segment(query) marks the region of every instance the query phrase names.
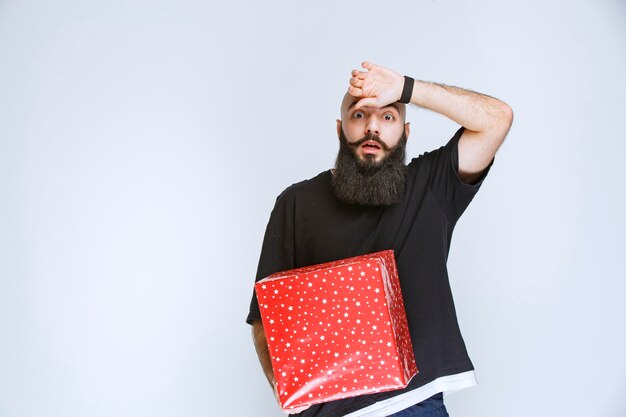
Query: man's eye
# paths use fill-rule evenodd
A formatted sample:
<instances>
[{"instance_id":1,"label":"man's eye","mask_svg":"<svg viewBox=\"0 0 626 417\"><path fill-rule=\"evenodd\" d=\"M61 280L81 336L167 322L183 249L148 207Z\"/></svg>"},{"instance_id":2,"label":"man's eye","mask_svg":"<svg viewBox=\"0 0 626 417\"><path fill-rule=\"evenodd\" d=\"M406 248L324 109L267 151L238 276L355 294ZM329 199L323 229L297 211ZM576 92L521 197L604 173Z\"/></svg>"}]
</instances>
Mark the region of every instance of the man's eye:
<instances>
[{"instance_id":1,"label":"man's eye","mask_svg":"<svg viewBox=\"0 0 626 417\"><path fill-rule=\"evenodd\" d=\"M364 117L364 114L361 112L356 112L353 114L353 118L360 119Z\"/></svg>"},{"instance_id":2,"label":"man's eye","mask_svg":"<svg viewBox=\"0 0 626 417\"><path fill-rule=\"evenodd\" d=\"M394 120L394 116L390 114L386 114L382 117L384 117L384 120L389 121L390 121Z\"/></svg>"}]
</instances>

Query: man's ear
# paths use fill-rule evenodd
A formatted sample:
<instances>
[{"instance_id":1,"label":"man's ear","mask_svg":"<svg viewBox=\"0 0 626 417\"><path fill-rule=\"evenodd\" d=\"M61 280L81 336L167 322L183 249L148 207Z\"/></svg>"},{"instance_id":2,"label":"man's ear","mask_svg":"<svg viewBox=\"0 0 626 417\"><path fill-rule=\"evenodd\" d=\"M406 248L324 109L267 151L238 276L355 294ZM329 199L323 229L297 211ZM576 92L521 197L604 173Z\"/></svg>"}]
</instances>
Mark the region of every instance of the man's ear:
<instances>
[{"instance_id":1,"label":"man's ear","mask_svg":"<svg viewBox=\"0 0 626 417\"><path fill-rule=\"evenodd\" d=\"M341 134L341 129L342 127L341 120L339 119L336 120L337 128L337 134L339 138Z\"/></svg>"},{"instance_id":2,"label":"man's ear","mask_svg":"<svg viewBox=\"0 0 626 417\"><path fill-rule=\"evenodd\" d=\"M405 135L407 139L408 140L410 132L410 122L406 122L404 127L405 131Z\"/></svg>"}]
</instances>

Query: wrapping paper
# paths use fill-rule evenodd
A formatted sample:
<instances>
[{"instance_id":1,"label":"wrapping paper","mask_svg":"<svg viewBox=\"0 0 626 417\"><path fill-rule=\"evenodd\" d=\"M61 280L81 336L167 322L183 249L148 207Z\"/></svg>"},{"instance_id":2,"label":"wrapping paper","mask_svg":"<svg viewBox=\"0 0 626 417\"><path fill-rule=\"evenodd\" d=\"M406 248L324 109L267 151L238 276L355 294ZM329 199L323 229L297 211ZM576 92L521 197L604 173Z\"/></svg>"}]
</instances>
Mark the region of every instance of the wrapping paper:
<instances>
[{"instance_id":1,"label":"wrapping paper","mask_svg":"<svg viewBox=\"0 0 626 417\"><path fill-rule=\"evenodd\" d=\"M257 282L255 286L281 407L286 412L302 409L314 404L360 395L404 388L417 372L393 251L388 250L273 274Z\"/></svg>"}]
</instances>

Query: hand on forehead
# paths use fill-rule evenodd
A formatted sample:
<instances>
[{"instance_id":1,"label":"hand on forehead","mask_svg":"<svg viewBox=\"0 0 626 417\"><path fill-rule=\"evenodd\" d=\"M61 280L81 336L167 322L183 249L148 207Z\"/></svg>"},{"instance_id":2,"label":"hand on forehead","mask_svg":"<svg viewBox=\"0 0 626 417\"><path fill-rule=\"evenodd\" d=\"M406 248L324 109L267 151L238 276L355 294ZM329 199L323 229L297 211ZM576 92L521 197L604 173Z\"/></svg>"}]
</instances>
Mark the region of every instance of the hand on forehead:
<instances>
[{"instance_id":1,"label":"hand on forehead","mask_svg":"<svg viewBox=\"0 0 626 417\"><path fill-rule=\"evenodd\" d=\"M348 110L356 99L356 109L364 107L384 108L388 106L394 106L404 119L405 111L404 105L398 102L401 98L404 86L405 77L398 73L392 70L379 65L374 64L368 61L363 61L361 65L364 70L352 70L349 81L348 92L344 98L342 105L342 114Z\"/></svg>"}]
</instances>

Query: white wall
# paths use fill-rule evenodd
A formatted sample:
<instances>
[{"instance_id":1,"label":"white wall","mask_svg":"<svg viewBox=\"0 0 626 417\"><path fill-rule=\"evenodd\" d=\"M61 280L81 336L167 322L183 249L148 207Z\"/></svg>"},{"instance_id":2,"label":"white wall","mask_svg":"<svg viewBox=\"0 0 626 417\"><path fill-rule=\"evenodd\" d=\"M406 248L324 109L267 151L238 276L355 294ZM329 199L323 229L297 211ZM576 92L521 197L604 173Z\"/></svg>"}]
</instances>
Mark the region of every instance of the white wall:
<instances>
[{"instance_id":1,"label":"white wall","mask_svg":"<svg viewBox=\"0 0 626 417\"><path fill-rule=\"evenodd\" d=\"M461 328L477 371L479 386L447 398L451 417L626 416L626 234L623 160L626 150L623 122L626 111L626 10L624 1L541 1L291 2L114 1L6 1L0 2L0 416L280 416L255 357L246 317L263 232L275 197L285 187L331 167L337 150L335 121L350 72L365 58L418 78L464 87L498 97L513 106L516 120L488 179L456 229L449 265ZM414 108L407 115L413 126L408 150L411 157L442 145L458 127L441 115Z\"/></svg>"}]
</instances>

